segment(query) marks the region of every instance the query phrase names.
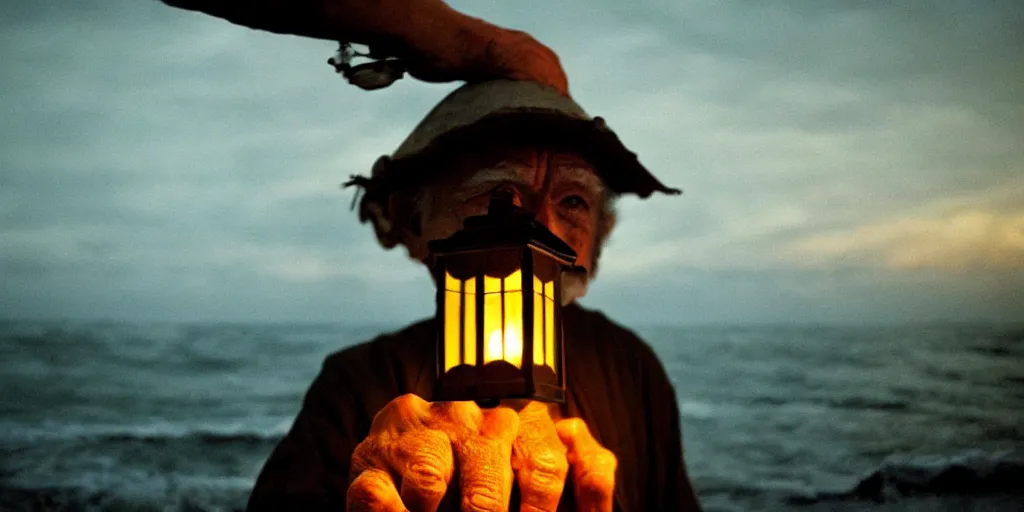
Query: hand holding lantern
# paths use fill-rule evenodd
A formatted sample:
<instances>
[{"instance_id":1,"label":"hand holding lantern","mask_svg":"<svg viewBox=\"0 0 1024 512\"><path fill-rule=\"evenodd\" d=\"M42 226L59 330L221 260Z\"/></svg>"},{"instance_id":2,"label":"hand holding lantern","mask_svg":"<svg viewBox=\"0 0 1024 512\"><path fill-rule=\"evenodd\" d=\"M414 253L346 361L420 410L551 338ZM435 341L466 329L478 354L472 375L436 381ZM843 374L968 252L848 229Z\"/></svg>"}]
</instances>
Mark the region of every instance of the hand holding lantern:
<instances>
[{"instance_id":1,"label":"hand holding lantern","mask_svg":"<svg viewBox=\"0 0 1024 512\"><path fill-rule=\"evenodd\" d=\"M460 510L487 511L509 511L517 503L512 498L513 477L519 491L519 510L554 512L559 506L571 464L572 483L577 511L612 512L617 460L613 453L599 445L582 420L575 418L553 421L543 403L532 402L517 413L506 407L482 409L473 402L427 402L414 394L397 397L375 416L368 435L356 448L351 461L351 481L346 498L347 512L437 511L447 496L458 498ZM451 494L448 489L457 479L459 487Z\"/></svg>"}]
</instances>

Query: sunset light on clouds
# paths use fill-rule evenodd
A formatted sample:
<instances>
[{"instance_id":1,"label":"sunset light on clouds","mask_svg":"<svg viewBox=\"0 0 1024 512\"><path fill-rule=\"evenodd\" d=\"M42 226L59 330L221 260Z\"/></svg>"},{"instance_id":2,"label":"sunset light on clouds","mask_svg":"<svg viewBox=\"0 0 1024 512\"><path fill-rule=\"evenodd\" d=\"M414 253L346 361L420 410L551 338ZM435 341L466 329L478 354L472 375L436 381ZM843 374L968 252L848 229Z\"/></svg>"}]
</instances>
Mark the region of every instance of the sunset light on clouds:
<instances>
[{"instance_id":1,"label":"sunset light on clouds","mask_svg":"<svg viewBox=\"0 0 1024 512\"><path fill-rule=\"evenodd\" d=\"M965 211L942 218L921 219L917 218L898 219L891 222L866 226L844 233L817 235L800 240L792 246L794 260L826 265L851 260L883 265L890 269L923 268L930 267L953 271L979 267L990 267L1011 270L1024 269L1024 210L1015 213L1001 214L979 211Z\"/></svg>"}]
</instances>

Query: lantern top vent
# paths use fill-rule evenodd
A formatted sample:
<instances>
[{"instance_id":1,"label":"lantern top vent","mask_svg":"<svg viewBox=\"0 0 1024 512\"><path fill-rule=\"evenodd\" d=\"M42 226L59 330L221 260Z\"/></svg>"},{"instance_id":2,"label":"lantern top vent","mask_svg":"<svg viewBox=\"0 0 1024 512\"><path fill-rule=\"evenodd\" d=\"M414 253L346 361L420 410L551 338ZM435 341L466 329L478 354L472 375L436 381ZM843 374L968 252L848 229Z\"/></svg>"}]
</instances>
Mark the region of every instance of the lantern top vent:
<instances>
[{"instance_id":1,"label":"lantern top vent","mask_svg":"<svg viewBox=\"0 0 1024 512\"><path fill-rule=\"evenodd\" d=\"M515 205L511 192L500 190L492 192L487 214L465 218L463 229L446 239L429 241L428 246L431 253L439 255L503 248L531 246L547 253L567 265L574 265L577 255L572 248L535 219L535 214Z\"/></svg>"}]
</instances>

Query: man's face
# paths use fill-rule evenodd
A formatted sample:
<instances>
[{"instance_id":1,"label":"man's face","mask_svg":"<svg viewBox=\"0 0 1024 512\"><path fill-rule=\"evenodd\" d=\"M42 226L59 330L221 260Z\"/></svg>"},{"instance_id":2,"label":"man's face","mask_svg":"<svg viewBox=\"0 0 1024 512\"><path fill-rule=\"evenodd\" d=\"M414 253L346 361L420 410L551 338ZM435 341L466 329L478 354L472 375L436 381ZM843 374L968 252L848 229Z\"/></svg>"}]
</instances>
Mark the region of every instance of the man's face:
<instances>
[{"instance_id":1,"label":"man's face","mask_svg":"<svg viewBox=\"0 0 1024 512\"><path fill-rule=\"evenodd\" d=\"M604 199L604 186L591 165L575 153L561 150L495 147L458 158L452 162L454 172L446 173L447 178L431 187L424 202L420 236L406 241L412 256L422 260L426 253L426 243L431 240L447 238L460 229L465 218L486 213L492 191L500 187L513 192L517 204L536 214L537 220L574 249L577 254L577 264L593 270L600 217Z\"/></svg>"}]
</instances>

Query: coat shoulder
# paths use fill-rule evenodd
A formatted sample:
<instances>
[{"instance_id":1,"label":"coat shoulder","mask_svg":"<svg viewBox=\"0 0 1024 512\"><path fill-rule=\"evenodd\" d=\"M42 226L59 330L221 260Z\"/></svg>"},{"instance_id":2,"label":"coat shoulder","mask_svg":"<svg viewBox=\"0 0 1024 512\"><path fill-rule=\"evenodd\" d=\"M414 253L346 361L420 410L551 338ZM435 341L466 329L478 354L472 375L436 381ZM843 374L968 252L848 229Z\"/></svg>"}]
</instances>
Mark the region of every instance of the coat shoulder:
<instances>
[{"instance_id":1,"label":"coat shoulder","mask_svg":"<svg viewBox=\"0 0 1024 512\"><path fill-rule=\"evenodd\" d=\"M660 361L650 344L632 329L613 319L600 310L583 308L582 306L575 306L575 318L582 330L591 333L590 339L604 345L606 349L623 354L628 354L636 358L642 364L656 364L660 366Z\"/></svg>"},{"instance_id":2,"label":"coat shoulder","mask_svg":"<svg viewBox=\"0 0 1024 512\"><path fill-rule=\"evenodd\" d=\"M412 352L430 351L430 347L424 347L433 339L434 331L434 324L433 319L425 319L409 325L399 330L381 334L371 339L338 350L328 355L324 361L324 370L336 370L350 372L354 370L365 370L370 365L381 364L384 359L402 358Z\"/></svg>"}]
</instances>

